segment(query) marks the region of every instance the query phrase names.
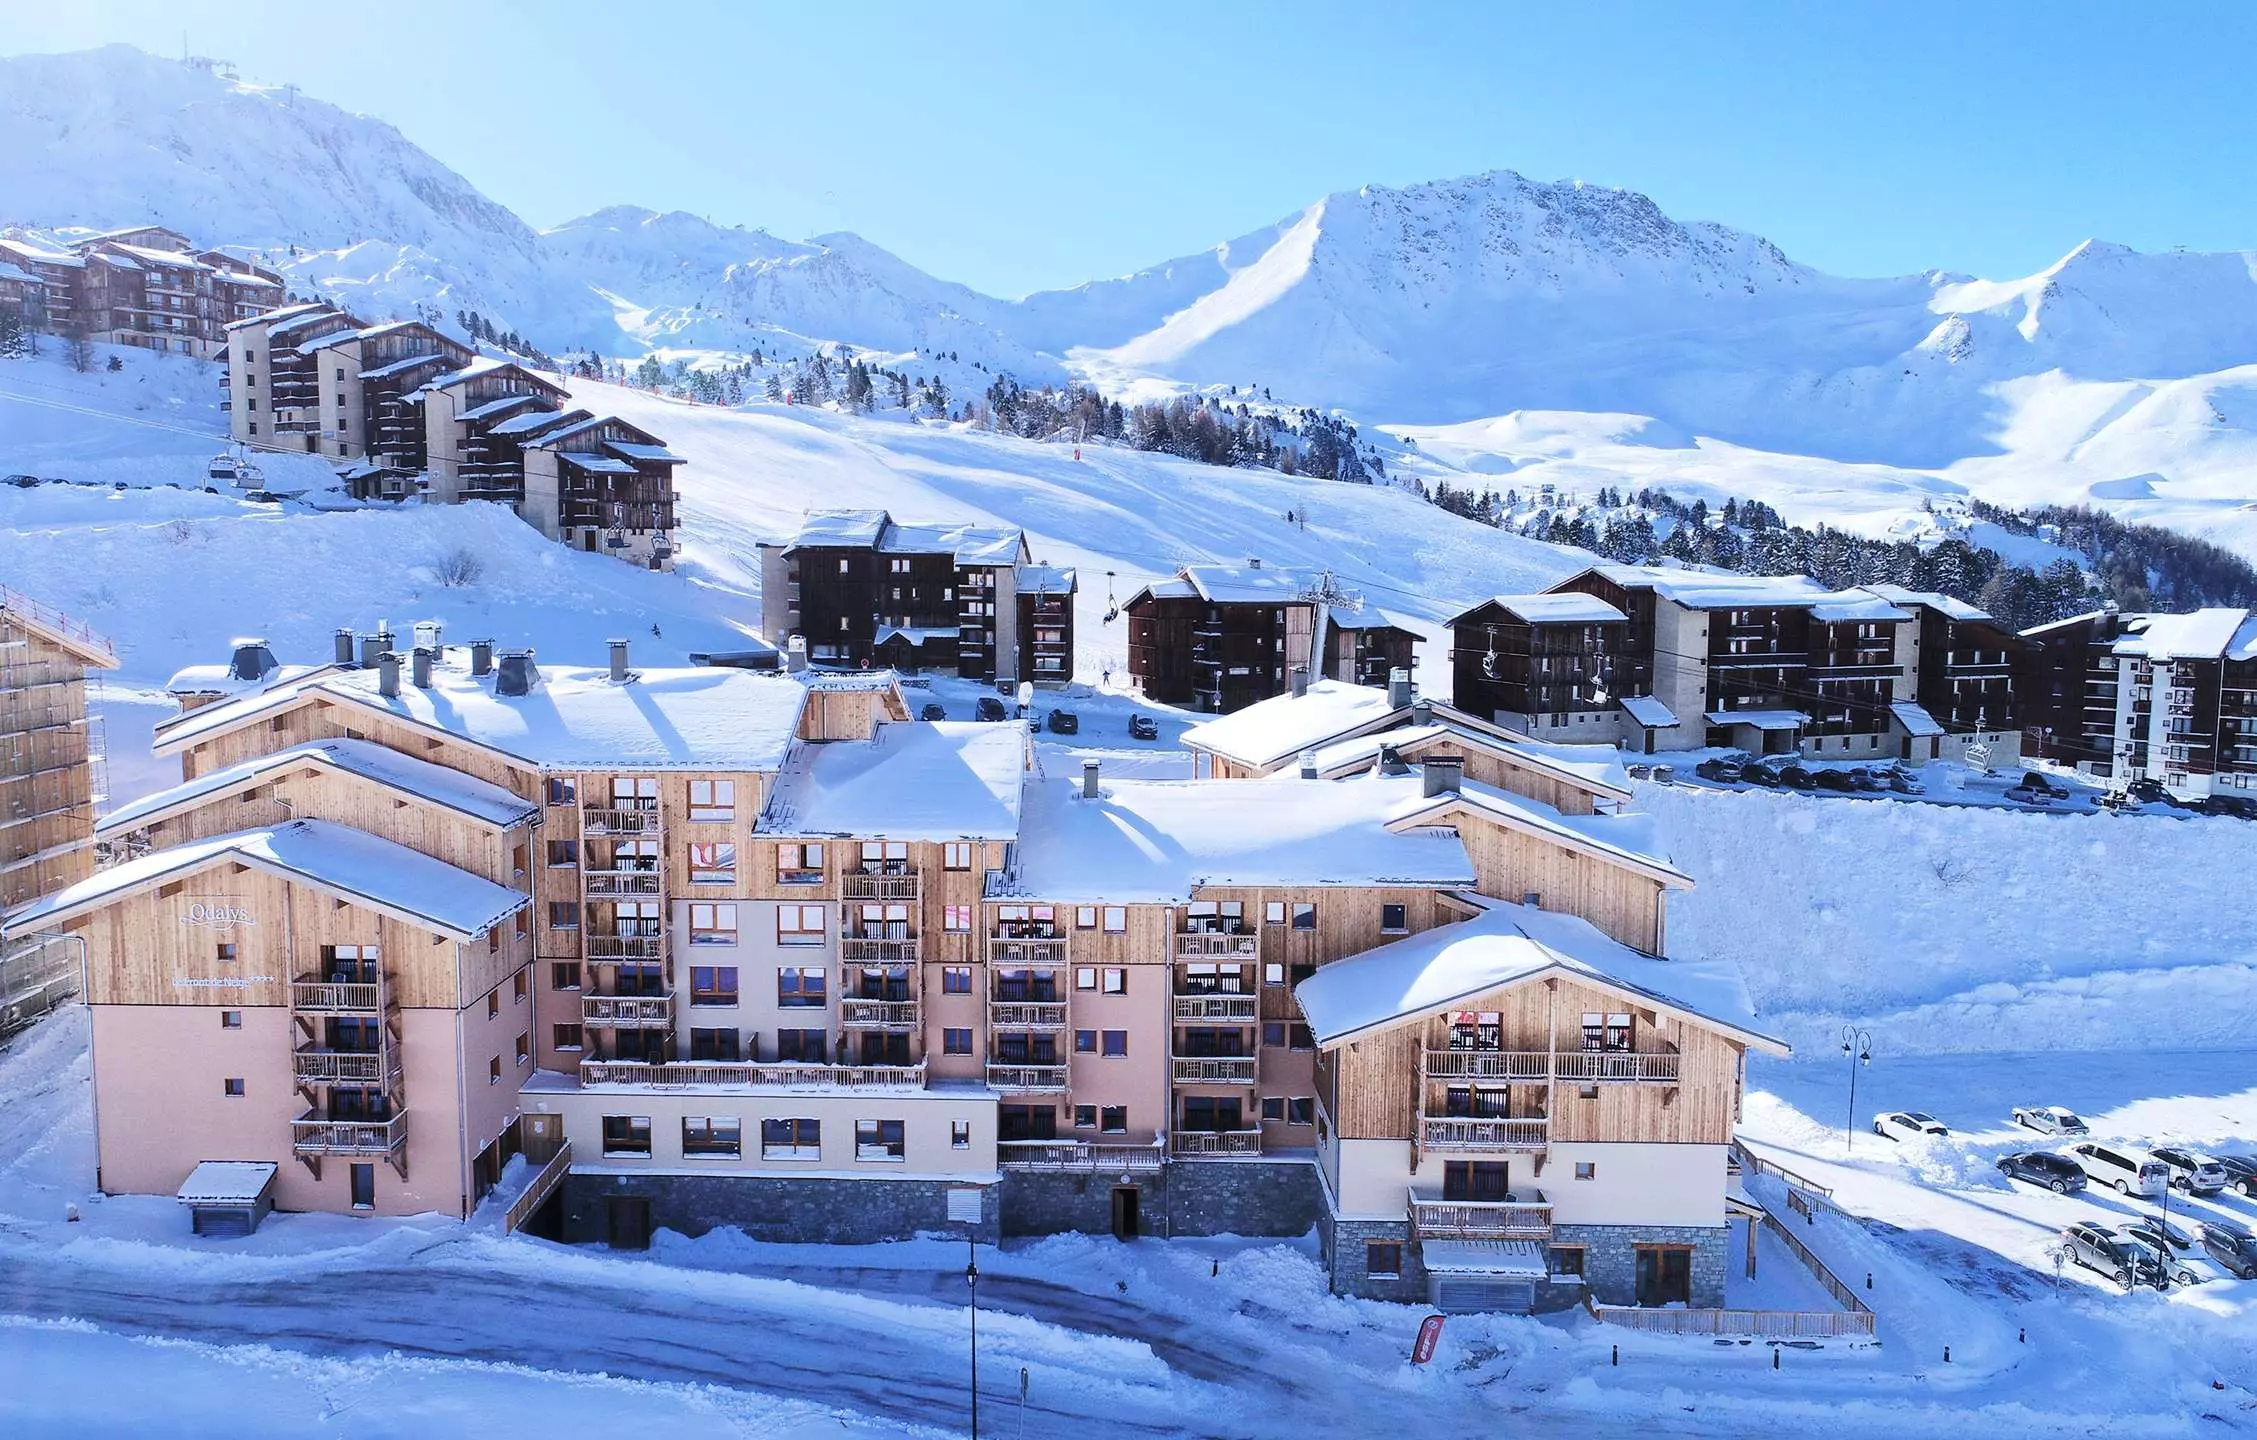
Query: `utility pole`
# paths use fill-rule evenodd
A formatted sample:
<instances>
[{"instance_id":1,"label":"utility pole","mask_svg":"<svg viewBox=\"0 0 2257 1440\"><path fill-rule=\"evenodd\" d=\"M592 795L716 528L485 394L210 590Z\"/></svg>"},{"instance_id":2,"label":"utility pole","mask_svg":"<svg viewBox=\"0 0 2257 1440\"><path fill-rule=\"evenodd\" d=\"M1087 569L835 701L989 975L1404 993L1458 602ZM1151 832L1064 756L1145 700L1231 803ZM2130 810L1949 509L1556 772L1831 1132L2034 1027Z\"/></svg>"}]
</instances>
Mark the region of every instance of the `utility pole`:
<instances>
[{"instance_id":1,"label":"utility pole","mask_svg":"<svg viewBox=\"0 0 2257 1440\"><path fill-rule=\"evenodd\" d=\"M979 1274L976 1264L976 1239L967 1233L968 1261L965 1273L970 1299L970 1434L973 1440L978 1440L977 1306L976 1289Z\"/></svg>"},{"instance_id":2,"label":"utility pole","mask_svg":"<svg viewBox=\"0 0 2257 1440\"><path fill-rule=\"evenodd\" d=\"M1856 1079L1859 1067L1870 1063L1872 1043L1870 1033L1853 1025L1845 1024L1842 1037L1842 1051L1849 1060L1849 1105L1845 1128L1845 1153L1853 1152L1856 1121Z\"/></svg>"}]
</instances>

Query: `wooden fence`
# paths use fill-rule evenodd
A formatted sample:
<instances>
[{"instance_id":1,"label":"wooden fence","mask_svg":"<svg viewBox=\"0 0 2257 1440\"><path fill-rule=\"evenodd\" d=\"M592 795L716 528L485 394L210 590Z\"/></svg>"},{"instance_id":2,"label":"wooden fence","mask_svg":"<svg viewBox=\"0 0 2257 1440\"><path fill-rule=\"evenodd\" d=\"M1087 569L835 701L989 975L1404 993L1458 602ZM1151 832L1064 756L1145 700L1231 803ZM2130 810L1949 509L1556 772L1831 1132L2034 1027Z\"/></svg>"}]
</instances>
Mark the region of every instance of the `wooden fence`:
<instances>
[{"instance_id":1,"label":"wooden fence","mask_svg":"<svg viewBox=\"0 0 2257 1440\"><path fill-rule=\"evenodd\" d=\"M1874 1331L1871 1311L1782 1311L1743 1309L1684 1309L1627 1307L1596 1304L1587 1300L1587 1307L1598 1321L1644 1333L1789 1339L1851 1337L1870 1337Z\"/></svg>"}]
</instances>

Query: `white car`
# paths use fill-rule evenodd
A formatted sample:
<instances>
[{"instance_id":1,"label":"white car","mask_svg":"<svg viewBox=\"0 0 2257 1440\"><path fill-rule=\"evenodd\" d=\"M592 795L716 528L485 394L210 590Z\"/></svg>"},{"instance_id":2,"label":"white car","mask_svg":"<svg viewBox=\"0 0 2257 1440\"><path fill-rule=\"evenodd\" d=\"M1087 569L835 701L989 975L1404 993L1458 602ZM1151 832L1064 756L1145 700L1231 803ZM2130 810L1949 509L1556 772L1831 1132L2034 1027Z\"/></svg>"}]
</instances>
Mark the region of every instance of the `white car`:
<instances>
[{"instance_id":1,"label":"white car","mask_svg":"<svg viewBox=\"0 0 2257 1440\"><path fill-rule=\"evenodd\" d=\"M2084 1135L2089 1133L2089 1127L2075 1112L2059 1106L2014 1107L2011 1114L2015 1123L2043 1134L2054 1135Z\"/></svg>"},{"instance_id":2,"label":"white car","mask_svg":"<svg viewBox=\"0 0 2257 1440\"><path fill-rule=\"evenodd\" d=\"M2168 1192L2169 1167L2149 1153L2134 1146L2105 1144L2087 1141L2070 1146L2065 1153L2081 1167L2093 1184L2113 1188L2126 1197L2137 1195L2158 1199Z\"/></svg>"},{"instance_id":3,"label":"white car","mask_svg":"<svg viewBox=\"0 0 2257 1440\"><path fill-rule=\"evenodd\" d=\"M1875 1116L1872 1127L1875 1134L1898 1141L1949 1136L1948 1128L1933 1117L1922 1112L1901 1112L1884 1112Z\"/></svg>"},{"instance_id":4,"label":"white car","mask_svg":"<svg viewBox=\"0 0 2257 1440\"><path fill-rule=\"evenodd\" d=\"M2205 1196L2218 1194L2224 1190L2228 1178L2224 1167L2216 1160L2205 1154L2181 1146L2152 1147L2151 1154L2166 1166L2171 1187L2193 1195Z\"/></svg>"}]
</instances>

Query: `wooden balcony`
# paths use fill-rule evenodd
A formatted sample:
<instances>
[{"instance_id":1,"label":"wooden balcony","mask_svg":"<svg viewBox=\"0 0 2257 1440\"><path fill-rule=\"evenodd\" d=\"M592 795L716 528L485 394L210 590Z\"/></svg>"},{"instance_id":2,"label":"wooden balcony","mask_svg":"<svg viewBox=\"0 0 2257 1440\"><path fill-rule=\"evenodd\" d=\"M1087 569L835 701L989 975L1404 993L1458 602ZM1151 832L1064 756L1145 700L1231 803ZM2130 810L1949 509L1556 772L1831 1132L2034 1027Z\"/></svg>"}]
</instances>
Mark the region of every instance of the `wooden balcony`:
<instances>
[{"instance_id":1,"label":"wooden balcony","mask_svg":"<svg viewBox=\"0 0 2257 1440\"><path fill-rule=\"evenodd\" d=\"M401 1059L397 1047L387 1046L378 1051L342 1051L302 1046L293 1052L293 1078L299 1085L326 1085L337 1084L370 1085L396 1090L402 1081Z\"/></svg>"},{"instance_id":2,"label":"wooden balcony","mask_svg":"<svg viewBox=\"0 0 2257 1440\"><path fill-rule=\"evenodd\" d=\"M1556 1075L1561 1080L1585 1083L1629 1082L1654 1083L1677 1083L1680 1077L1680 1056L1678 1052L1566 1051L1556 1057Z\"/></svg>"},{"instance_id":3,"label":"wooden balcony","mask_svg":"<svg viewBox=\"0 0 2257 1440\"><path fill-rule=\"evenodd\" d=\"M990 1001L989 1018L991 1027L1045 1030L1062 1030L1067 1025L1067 1005L1063 1002Z\"/></svg>"},{"instance_id":4,"label":"wooden balcony","mask_svg":"<svg viewBox=\"0 0 2257 1440\"><path fill-rule=\"evenodd\" d=\"M585 894L591 899L657 897L662 893L663 877L657 870L592 871L585 871Z\"/></svg>"},{"instance_id":5,"label":"wooden balcony","mask_svg":"<svg viewBox=\"0 0 2257 1440\"><path fill-rule=\"evenodd\" d=\"M1550 1053L1543 1051L1500 1051L1428 1049L1424 1061L1425 1074L1431 1079L1455 1079L1541 1082L1549 1077Z\"/></svg>"},{"instance_id":6,"label":"wooden balcony","mask_svg":"<svg viewBox=\"0 0 2257 1440\"><path fill-rule=\"evenodd\" d=\"M1054 1141L1001 1141L997 1145L999 1167L1005 1170L1091 1173L1152 1172L1163 1167L1163 1152L1157 1144L1142 1144Z\"/></svg>"},{"instance_id":7,"label":"wooden balcony","mask_svg":"<svg viewBox=\"0 0 2257 1440\"><path fill-rule=\"evenodd\" d=\"M328 1118L309 1110L292 1122L293 1151L300 1156L347 1156L389 1159L405 1148L407 1119L404 1109L385 1120L357 1120Z\"/></svg>"},{"instance_id":8,"label":"wooden balcony","mask_svg":"<svg viewBox=\"0 0 2257 1440\"><path fill-rule=\"evenodd\" d=\"M612 935L592 934L584 939L586 958L591 961L607 962L630 961L662 961L667 958L668 948L666 935Z\"/></svg>"},{"instance_id":9,"label":"wooden balcony","mask_svg":"<svg viewBox=\"0 0 2257 1440\"><path fill-rule=\"evenodd\" d=\"M1180 933L1175 936L1175 955L1180 960L1235 959L1251 960L1259 957L1259 935L1251 932L1237 934L1223 933Z\"/></svg>"},{"instance_id":10,"label":"wooden balcony","mask_svg":"<svg viewBox=\"0 0 2257 1440\"><path fill-rule=\"evenodd\" d=\"M1551 1207L1539 1191L1519 1191L1506 1201L1444 1200L1410 1190L1407 1195L1414 1233L1419 1240L1549 1240L1551 1233Z\"/></svg>"},{"instance_id":11,"label":"wooden balcony","mask_svg":"<svg viewBox=\"0 0 2257 1440\"><path fill-rule=\"evenodd\" d=\"M1254 1156L1261 1154L1261 1131L1257 1128L1237 1131L1178 1131L1170 1136L1170 1151L1177 1157Z\"/></svg>"},{"instance_id":12,"label":"wooden balcony","mask_svg":"<svg viewBox=\"0 0 2257 1440\"><path fill-rule=\"evenodd\" d=\"M633 837L658 835L662 829L662 813L656 808L635 808L621 809L597 806L583 807L581 819L583 834L590 836L622 836Z\"/></svg>"},{"instance_id":13,"label":"wooden balcony","mask_svg":"<svg viewBox=\"0 0 2257 1440\"><path fill-rule=\"evenodd\" d=\"M987 1084L998 1090L1044 1092L1064 1092L1067 1088L1067 1067L1063 1064L1045 1065L989 1063L986 1068Z\"/></svg>"},{"instance_id":14,"label":"wooden balcony","mask_svg":"<svg viewBox=\"0 0 2257 1440\"><path fill-rule=\"evenodd\" d=\"M867 873L849 869L841 876L841 898L850 901L883 901L917 903L921 894L921 877L914 872L895 874Z\"/></svg>"},{"instance_id":15,"label":"wooden balcony","mask_svg":"<svg viewBox=\"0 0 2257 1440\"><path fill-rule=\"evenodd\" d=\"M1255 1058L1251 1056L1239 1057L1175 1057L1172 1062L1172 1080L1178 1084L1251 1085L1255 1083Z\"/></svg>"},{"instance_id":16,"label":"wooden balcony","mask_svg":"<svg viewBox=\"0 0 2257 1440\"><path fill-rule=\"evenodd\" d=\"M919 1003L915 1000L897 1001L843 997L840 1001L841 1022L844 1028L854 1030L915 1031L921 1024Z\"/></svg>"},{"instance_id":17,"label":"wooden balcony","mask_svg":"<svg viewBox=\"0 0 2257 1440\"><path fill-rule=\"evenodd\" d=\"M788 1063L682 1062L657 1064L629 1061L585 1060L581 1063L579 1075L582 1086L635 1086L658 1087L714 1086L759 1086L804 1089L878 1089L923 1088L925 1065L897 1066L839 1065Z\"/></svg>"},{"instance_id":18,"label":"wooden balcony","mask_svg":"<svg viewBox=\"0 0 2257 1440\"><path fill-rule=\"evenodd\" d=\"M383 1013L389 1003L387 988L382 982L332 982L309 977L301 977L292 982L292 1009L307 1014L341 1014L364 1015Z\"/></svg>"},{"instance_id":19,"label":"wooden balcony","mask_svg":"<svg viewBox=\"0 0 2257 1440\"><path fill-rule=\"evenodd\" d=\"M919 962L919 941L915 938L887 938L856 936L843 936L840 942L841 960L848 964L882 964L913 965Z\"/></svg>"},{"instance_id":20,"label":"wooden balcony","mask_svg":"<svg viewBox=\"0 0 2257 1440\"><path fill-rule=\"evenodd\" d=\"M582 1024L586 1026L641 1028L667 1028L673 1023L674 1001L673 995L620 996L585 993L581 996Z\"/></svg>"},{"instance_id":21,"label":"wooden balcony","mask_svg":"<svg viewBox=\"0 0 2257 1440\"><path fill-rule=\"evenodd\" d=\"M1006 965L1049 966L1061 965L1066 961L1067 941L1063 936L1034 938L991 937L988 942L988 959L991 964Z\"/></svg>"},{"instance_id":22,"label":"wooden balcony","mask_svg":"<svg viewBox=\"0 0 2257 1440\"><path fill-rule=\"evenodd\" d=\"M1259 996L1252 994L1211 994L1177 995L1173 1001L1173 1016L1177 1022L1221 1022L1254 1023L1259 1019Z\"/></svg>"},{"instance_id":23,"label":"wooden balcony","mask_svg":"<svg viewBox=\"0 0 2257 1440\"><path fill-rule=\"evenodd\" d=\"M1539 1118L1505 1119L1462 1117L1439 1117L1428 1115L1421 1119L1421 1144L1426 1151L1460 1153L1520 1153L1539 1152L1548 1148L1548 1120Z\"/></svg>"}]
</instances>

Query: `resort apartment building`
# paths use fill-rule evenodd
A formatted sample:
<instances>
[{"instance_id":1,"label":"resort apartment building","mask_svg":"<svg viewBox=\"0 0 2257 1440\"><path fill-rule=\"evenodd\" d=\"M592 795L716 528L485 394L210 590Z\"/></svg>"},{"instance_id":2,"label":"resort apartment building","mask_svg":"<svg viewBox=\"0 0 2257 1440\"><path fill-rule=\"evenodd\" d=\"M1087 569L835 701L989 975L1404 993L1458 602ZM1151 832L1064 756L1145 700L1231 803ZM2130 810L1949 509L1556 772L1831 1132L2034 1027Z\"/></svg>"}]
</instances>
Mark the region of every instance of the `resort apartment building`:
<instances>
[{"instance_id":1,"label":"resort apartment building","mask_svg":"<svg viewBox=\"0 0 2257 1440\"><path fill-rule=\"evenodd\" d=\"M1666 895L1692 882L1619 814L1628 789L1611 754L1515 740L1490 723L1371 687L1324 679L1192 730L1201 778L1132 780L1034 744L1024 723L913 722L889 673L636 668L623 641L600 669L558 668L419 626L411 637L340 635L326 664L283 667L254 642L173 682L185 708L157 729L157 751L181 758L183 783L104 817L123 862L7 915L8 931L76 931L90 948L104 1188L167 1194L210 1161L272 1167L270 1202L286 1209L468 1212L521 1152L555 1191L538 1223L569 1239L641 1245L653 1229L738 1225L759 1239L857 1242L921 1233L1300 1234L1317 1227L1338 1290L1454 1306L1716 1302L1727 1226L1724 1160L1748 1049L1784 1052L1757 1029L1729 967L1666 960Z\"/></svg>"},{"instance_id":2,"label":"resort apartment building","mask_svg":"<svg viewBox=\"0 0 2257 1440\"><path fill-rule=\"evenodd\" d=\"M882 666L909 673L939 671L977 680L1059 686L1073 680L1075 570L1035 563L1023 530L1006 526L904 524L882 510L813 511L790 541L761 545L763 633L779 646L799 635L817 665L847 668Z\"/></svg>"},{"instance_id":3,"label":"resort apartment building","mask_svg":"<svg viewBox=\"0 0 2257 1440\"><path fill-rule=\"evenodd\" d=\"M1884 585L1833 592L1802 576L1767 577L1602 564L1568 579L1545 594L1497 597L1452 618L1454 697L1459 707L1538 740L1618 744L1639 754L1716 747L1844 759L1959 759L1973 746L1993 764L2011 763L2020 748L2013 670L2023 642L1979 609L1947 596Z\"/></svg>"},{"instance_id":4,"label":"resort apartment building","mask_svg":"<svg viewBox=\"0 0 2257 1440\"><path fill-rule=\"evenodd\" d=\"M2257 612L2221 607L2182 613L2093 612L2025 631L2024 687L2031 696L2028 739L2035 752L2074 764L2088 774L2122 781L2151 780L2181 799L2248 798L2257 790Z\"/></svg>"},{"instance_id":5,"label":"resort apartment building","mask_svg":"<svg viewBox=\"0 0 2257 1440\"><path fill-rule=\"evenodd\" d=\"M232 439L245 447L325 455L338 463L347 488L360 499L488 500L508 505L544 535L577 550L607 554L641 568L670 569L678 551L675 470L682 462L656 437L622 420L573 407L566 389L515 362L481 356L427 324L403 320L371 325L326 304L303 304L269 311L227 326L223 386Z\"/></svg>"},{"instance_id":6,"label":"resort apartment building","mask_svg":"<svg viewBox=\"0 0 2257 1440\"><path fill-rule=\"evenodd\" d=\"M1139 591L1122 607L1128 623L1128 668L1135 683L1152 701L1225 714L1285 692L1293 671L1359 685L1386 686L1397 673L1414 669L1416 634L1333 583L1330 576L1265 566L1257 558L1242 566L1192 565Z\"/></svg>"},{"instance_id":7,"label":"resort apartment building","mask_svg":"<svg viewBox=\"0 0 2257 1440\"><path fill-rule=\"evenodd\" d=\"M0 303L8 304L25 328L75 335L97 342L210 358L224 350L226 325L276 305L285 295L280 274L216 250L198 249L188 237L165 227L145 226L100 233L64 243L0 236Z\"/></svg>"}]
</instances>

